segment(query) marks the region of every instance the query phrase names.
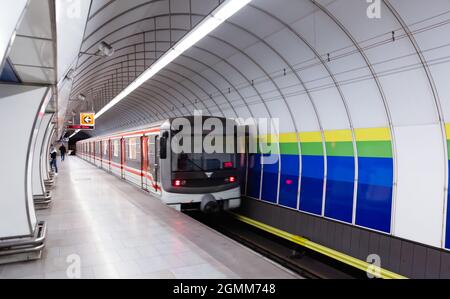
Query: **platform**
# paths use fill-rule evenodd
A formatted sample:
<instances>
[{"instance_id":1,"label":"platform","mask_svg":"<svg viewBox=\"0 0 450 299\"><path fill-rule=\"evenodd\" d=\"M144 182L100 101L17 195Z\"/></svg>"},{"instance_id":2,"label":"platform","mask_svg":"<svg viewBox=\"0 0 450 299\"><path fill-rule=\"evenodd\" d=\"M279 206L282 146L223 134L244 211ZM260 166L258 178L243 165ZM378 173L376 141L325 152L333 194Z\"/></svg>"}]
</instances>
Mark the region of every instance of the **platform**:
<instances>
[{"instance_id":1,"label":"platform","mask_svg":"<svg viewBox=\"0 0 450 299\"><path fill-rule=\"evenodd\" d=\"M296 275L232 240L216 232L193 219L168 207L138 188L75 157L70 157L60 165L60 172L53 195L53 203L51 209L38 212L38 219L47 221L48 229L48 239L43 258L37 261L0 266L0 278L68 278L67 271L73 270L74 261L80 260L81 278L125 278L198 279L211 278L278 279L300 278Z\"/></svg>"}]
</instances>

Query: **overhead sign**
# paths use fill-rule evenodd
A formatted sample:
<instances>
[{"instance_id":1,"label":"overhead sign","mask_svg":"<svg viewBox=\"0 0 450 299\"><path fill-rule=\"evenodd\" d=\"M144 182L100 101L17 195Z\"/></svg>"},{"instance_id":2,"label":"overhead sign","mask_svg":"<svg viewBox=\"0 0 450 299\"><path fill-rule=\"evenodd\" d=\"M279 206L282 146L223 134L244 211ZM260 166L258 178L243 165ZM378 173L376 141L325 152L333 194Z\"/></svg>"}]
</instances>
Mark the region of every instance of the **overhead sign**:
<instances>
[{"instance_id":1,"label":"overhead sign","mask_svg":"<svg viewBox=\"0 0 450 299\"><path fill-rule=\"evenodd\" d=\"M80 124L83 126L89 126L94 127L95 125L95 113L80 113Z\"/></svg>"},{"instance_id":2,"label":"overhead sign","mask_svg":"<svg viewBox=\"0 0 450 299\"><path fill-rule=\"evenodd\" d=\"M67 128L69 130L93 130L96 128L93 126L77 125L68 125Z\"/></svg>"}]
</instances>

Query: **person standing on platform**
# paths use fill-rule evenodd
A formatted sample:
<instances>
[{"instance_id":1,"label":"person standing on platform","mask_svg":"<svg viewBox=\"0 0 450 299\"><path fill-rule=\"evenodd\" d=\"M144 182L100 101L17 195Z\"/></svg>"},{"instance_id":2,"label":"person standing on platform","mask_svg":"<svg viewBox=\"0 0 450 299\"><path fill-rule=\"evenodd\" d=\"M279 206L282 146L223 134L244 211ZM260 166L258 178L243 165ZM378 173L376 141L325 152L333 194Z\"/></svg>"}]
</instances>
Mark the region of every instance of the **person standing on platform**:
<instances>
[{"instance_id":1,"label":"person standing on platform","mask_svg":"<svg viewBox=\"0 0 450 299\"><path fill-rule=\"evenodd\" d=\"M50 152L50 159L51 157L50 165L52 170L54 170L56 175L58 174L57 159L57 151L55 147L53 145Z\"/></svg>"},{"instance_id":2,"label":"person standing on platform","mask_svg":"<svg viewBox=\"0 0 450 299\"><path fill-rule=\"evenodd\" d=\"M61 145L59 149L61 156L61 162L64 162L65 161L65 157L67 152L66 146L65 148L64 144L61 144Z\"/></svg>"}]
</instances>

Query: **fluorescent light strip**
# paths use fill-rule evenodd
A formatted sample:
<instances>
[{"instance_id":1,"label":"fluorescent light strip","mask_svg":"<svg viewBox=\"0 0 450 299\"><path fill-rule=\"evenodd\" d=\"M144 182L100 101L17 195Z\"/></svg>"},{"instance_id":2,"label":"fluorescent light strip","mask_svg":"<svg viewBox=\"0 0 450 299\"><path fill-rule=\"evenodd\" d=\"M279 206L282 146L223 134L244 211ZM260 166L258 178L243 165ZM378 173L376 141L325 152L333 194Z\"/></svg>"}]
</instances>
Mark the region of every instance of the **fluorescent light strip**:
<instances>
[{"instance_id":1,"label":"fluorescent light strip","mask_svg":"<svg viewBox=\"0 0 450 299\"><path fill-rule=\"evenodd\" d=\"M249 3L252 1L250 0L227 0L216 9L194 28L171 49L162 56L150 67L145 71L103 108L96 114L95 118L98 119L105 113L134 91L144 83L151 78L166 66L187 50L214 30L221 24Z\"/></svg>"},{"instance_id":2,"label":"fluorescent light strip","mask_svg":"<svg viewBox=\"0 0 450 299\"><path fill-rule=\"evenodd\" d=\"M79 133L81 130L77 130L68 138L70 139Z\"/></svg>"}]
</instances>

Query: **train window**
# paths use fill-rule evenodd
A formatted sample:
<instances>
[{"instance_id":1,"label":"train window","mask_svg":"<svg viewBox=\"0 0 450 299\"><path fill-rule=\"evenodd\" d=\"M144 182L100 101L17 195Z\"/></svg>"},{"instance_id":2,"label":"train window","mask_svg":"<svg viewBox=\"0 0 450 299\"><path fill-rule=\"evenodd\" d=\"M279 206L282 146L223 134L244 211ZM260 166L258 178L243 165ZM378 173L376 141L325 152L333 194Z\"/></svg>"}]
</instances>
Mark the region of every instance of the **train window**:
<instances>
[{"instance_id":1,"label":"train window","mask_svg":"<svg viewBox=\"0 0 450 299\"><path fill-rule=\"evenodd\" d=\"M137 143L136 138L130 138L128 141L128 158L131 160L136 160L137 158Z\"/></svg>"},{"instance_id":2,"label":"train window","mask_svg":"<svg viewBox=\"0 0 450 299\"><path fill-rule=\"evenodd\" d=\"M119 157L119 140L114 140L113 143L113 153L114 157Z\"/></svg>"},{"instance_id":3,"label":"train window","mask_svg":"<svg viewBox=\"0 0 450 299\"><path fill-rule=\"evenodd\" d=\"M108 141L103 141L103 153L105 157L108 153Z\"/></svg>"}]
</instances>

